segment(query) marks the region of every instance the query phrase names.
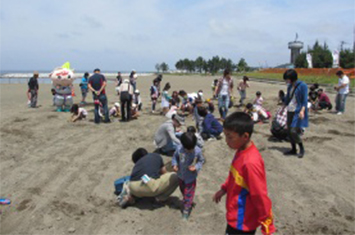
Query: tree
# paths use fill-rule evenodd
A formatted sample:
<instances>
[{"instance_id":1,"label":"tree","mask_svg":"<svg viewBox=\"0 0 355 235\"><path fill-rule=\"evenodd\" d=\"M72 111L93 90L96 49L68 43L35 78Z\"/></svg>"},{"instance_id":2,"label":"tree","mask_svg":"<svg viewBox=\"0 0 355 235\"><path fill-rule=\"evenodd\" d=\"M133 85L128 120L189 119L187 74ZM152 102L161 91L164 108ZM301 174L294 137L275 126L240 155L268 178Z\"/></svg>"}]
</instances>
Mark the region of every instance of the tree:
<instances>
[{"instance_id":1,"label":"tree","mask_svg":"<svg viewBox=\"0 0 355 235\"><path fill-rule=\"evenodd\" d=\"M161 69L163 73L169 70L169 68L168 63L167 65L164 61L160 66L160 70Z\"/></svg>"},{"instance_id":2,"label":"tree","mask_svg":"<svg viewBox=\"0 0 355 235\"><path fill-rule=\"evenodd\" d=\"M238 63L237 66L237 71L240 72L248 71L249 69L249 67L244 58L241 58Z\"/></svg>"},{"instance_id":3,"label":"tree","mask_svg":"<svg viewBox=\"0 0 355 235\"><path fill-rule=\"evenodd\" d=\"M317 39L311 51L309 51L312 55L312 60L313 68L331 68L333 63L332 54L328 48L327 44L325 42L323 48L319 43Z\"/></svg>"},{"instance_id":4,"label":"tree","mask_svg":"<svg viewBox=\"0 0 355 235\"><path fill-rule=\"evenodd\" d=\"M199 56L195 61L195 64L194 62L196 70L200 73L202 73L203 67L204 69L205 59L204 61L203 57Z\"/></svg>"},{"instance_id":5,"label":"tree","mask_svg":"<svg viewBox=\"0 0 355 235\"><path fill-rule=\"evenodd\" d=\"M298 68L308 68L308 64L306 56L307 56L307 53L305 52L301 52L303 53L300 53L297 57L295 61L295 67Z\"/></svg>"},{"instance_id":6,"label":"tree","mask_svg":"<svg viewBox=\"0 0 355 235\"><path fill-rule=\"evenodd\" d=\"M350 49L347 49L340 51L339 59L340 67L343 68L353 68L355 67L354 60L355 57L354 50L352 52Z\"/></svg>"},{"instance_id":7,"label":"tree","mask_svg":"<svg viewBox=\"0 0 355 235\"><path fill-rule=\"evenodd\" d=\"M175 65L176 69L181 70L185 69L184 68L183 60L180 59Z\"/></svg>"},{"instance_id":8,"label":"tree","mask_svg":"<svg viewBox=\"0 0 355 235\"><path fill-rule=\"evenodd\" d=\"M155 68L157 71L158 74L160 70L160 64L158 62L155 66Z\"/></svg>"}]
</instances>

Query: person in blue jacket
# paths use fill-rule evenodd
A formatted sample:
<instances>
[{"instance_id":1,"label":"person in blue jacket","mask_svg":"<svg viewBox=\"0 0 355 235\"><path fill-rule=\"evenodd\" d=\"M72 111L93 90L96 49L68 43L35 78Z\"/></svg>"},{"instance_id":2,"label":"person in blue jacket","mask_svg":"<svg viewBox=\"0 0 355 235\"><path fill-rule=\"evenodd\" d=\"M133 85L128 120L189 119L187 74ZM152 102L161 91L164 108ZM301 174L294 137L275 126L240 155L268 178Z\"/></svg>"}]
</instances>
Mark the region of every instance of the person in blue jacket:
<instances>
[{"instance_id":1,"label":"person in blue jacket","mask_svg":"<svg viewBox=\"0 0 355 235\"><path fill-rule=\"evenodd\" d=\"M200 107L198 107L198 114L204 119L202 124L202 128L201 135L204 140L211 138L221 139L220 135L223 131L223 127L213 115L207 111L206 107L202 106Z\"/></svg>"},{"instance_id":2,"label":"person in blue jacket","mask_svg":"<svg viewBox=\"0 0 355 235\"><path fill-rule=\"evenodd\" d=\"M307 85L303 82L298 80L298 75L296 71L291 68L284 73L283 77L288 85L287 90L287 94L285 100L285 105L287 108L287 124L288 132L292 148L290 151L285 152L285 155L296 155L300 158L304 157L305 151L301 138L301 134L304 128L308 127L308 111L307 107L308 97L308 89ZM298 144L300 149L299 153L297 154L296 144Z\"/></svg>"},{"instance_id":3,"label":"person in blue jacket","mask_svg":"<svg viewBox=\"0 0 355 235\"><path fill-rule=\"evenodd\" d=\"M89 73L87 72L86 71L82 78L80 85L82 95L82 99L81 104L86 104L85 100L87 96L88 90L88 83Z\"/></svg>"}]
</instances>

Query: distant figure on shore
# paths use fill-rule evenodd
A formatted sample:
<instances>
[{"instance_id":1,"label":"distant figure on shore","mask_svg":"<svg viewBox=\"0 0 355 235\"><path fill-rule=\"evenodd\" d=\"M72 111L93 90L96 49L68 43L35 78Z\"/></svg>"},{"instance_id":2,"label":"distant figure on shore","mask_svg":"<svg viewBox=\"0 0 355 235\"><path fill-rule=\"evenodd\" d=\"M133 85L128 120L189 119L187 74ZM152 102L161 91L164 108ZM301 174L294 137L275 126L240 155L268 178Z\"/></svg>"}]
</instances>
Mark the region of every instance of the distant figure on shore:
<instances>
[{"instance_id":1,"label":"distant figure on shore","mask_svg":"<svg viewBox=\"0 0 355 235\"><path fill-rule=\"evenodd\" d=\"M249 78L246 76L244 76L242 81L239 84L237 88L238 92L239 90L240 96L241 97L239 103L240 101L239 107L243 106L244 105L244 101L246 98L246 89L250 87L247 81L249 81Z\"/></svg>"},{"instance_id":2,"label":"distant figure on shore","mask_svg":"<svg viewBox=\"0 0 355 235\"><path fill-rule=\"evenodd\" d=\"M285 104L288 110L287 117L287 127L292 148L291 150L285 153L285 155L296 155L300 158L303 158L305 151L302 141L301 137L302 129L308 127L308 111L307 107L308 99L308 89L307 85L303 82L298 80L298 75L296 71L291 68L284 73L283 77L288 85L286 99ZM297 154L296 144L299 144L300 151L298 155Z\"/></svg>"},{"instance_id":3,"label":"distant figure on shore","mask_svg":"<svg viewBox=\"0 0 355 235\"><path fill-rule=\"evenodd\" d=\"M137 84L136 86L137 80L137 75L135 70L133 68L132 72L131 72L129 77L131 85L133 86L133 87L134 92L137 88Z\"/></svg>"},{"instance_id":4,"label":"distant figure on shore","mask_svg":"<svg viewBox=\"0 0 355 235\"><path fill-rule=\"evenodd\" d=\"M342 115L345 111L345 105L347 96L349 92L349 78L343 73L344 72L340 70L336 72L336 74L338 77L338 86L335 86L334 88L337 92L336 101L335 99L336 105L335 109L336 109L338 115Z\"/></svg>"},{"instance_id":5,"label":"distant figure on shore","mask_svg":"<svg viewBox=\"0 0 355 235\"><path fill-rule=\"evenodd\" d=\"M164 75L160 74L153 80L153 84L155 84L157 88L158 92L158 96L157 96L158 98L161 94L160 84L161 84L163 77L163 76Z\"/></svg>"},{"instance_id":6,"label":"distant figure on shore","mask_svg":"<svg viewBox=\"0 0 355 235\"><path fill-rule=\"evenodd\" d=\"M82 99L81 104L86 104L85 100L88 92L88 82L89 74L90 73L86 72L83 77L80 84L81 91L82 95Z\"/></svg>"},{"instance_id":7,"label":"distant figure on shore","mask_svg":"<svg viewBox=\"0 0 355 235\"><path fill-rule=\"evenodd\" d=\"M117 75L116 79L117 79L116 87L115 90L117 95L119 96L120 85L122 84L123 80L122 75L121 77L121 72L118 72Z\"/></svg>"},{"instance_id":8,"label":"distant figure on shore","mask_svg":"<svg viewBox=\"0 0 355 235\"><path fill-rule=\"evenodd\" d=\"M223 120L225 119L228 113L228 111L231 95L233 94L232 89L233 91L233 80L231 77L230 71L229 69L225 69L223 75L223 77L218 80L218 83L215 90L215 96L218 96L218 105L221 118Z\"/></svg>"},{"instance_id":9,"label":"distant figure on shore","mask_svg":"<svg viewBox=\"0 0 355 235\"><path fill-rule=\"evenodd\" d=\"M95 105L95 116L94 120L96 124L99 124L101 119L99 114L100 102L103 107L105 119L104 123L109 123L110 121L109 117L109 113L105 88L107 84L105 76L101 74L100 69L98 69L98 68L94 70L94 74L89 78L88 88L92 91L94 103Z\"/></svg>"},{"instance_id":10,"label":"distant figure on shore","mask_svg":"<svg viewBox=\"0 0 355 235\"><path fill-rule=\"evenodd\" d=\"M28 83L28 92L30 95L30 105L28 105L32 108L36 108L37 106L38 93L39 87L38 80L39 74L36 70L33 74L33 77L31 77Z\"/></svg>"},{"instance_id":11,"label":"distant figure on shore","mask_svg":"<svg viewBox=\"0 0 355 235\"><path fill-rule=\"evenodd\" d=\"M155 111L157 100L159 95L158 86L158 81L155 81L154 79L153 84L150 88L150 94L152 105L152 111L150 112L155 113Z\"/></svg>"}]
</instances>

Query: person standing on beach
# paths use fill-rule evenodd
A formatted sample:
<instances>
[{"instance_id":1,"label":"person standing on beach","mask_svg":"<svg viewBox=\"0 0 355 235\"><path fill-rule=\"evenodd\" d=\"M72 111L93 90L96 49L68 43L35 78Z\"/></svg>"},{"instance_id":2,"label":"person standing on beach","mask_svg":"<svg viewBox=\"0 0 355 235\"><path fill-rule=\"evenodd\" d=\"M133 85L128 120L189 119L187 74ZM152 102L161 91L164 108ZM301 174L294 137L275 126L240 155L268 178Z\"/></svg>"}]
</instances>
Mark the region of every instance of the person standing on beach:
<instances>
[{"instance_id":1,"label":"person standing on beach","mask_svg":"<svg viewBox=\"0 0 355 235\"><path fill-rule=\"evenodd\" d=\"M28 88L30 95L30 107L32 108L36 108L38 96L38 92L39 88L38 81L39 74L36 70L33 74L33 77L31 77L28 83Z\"/></svg>"},{"instance_id":2,"label":"person standing on beach","mask_svg":"<svg viewBox=\"0 0 355 235\"><path fill-rule=\"evenodd\" d=\"M296 155L301 158L304 156L305 152L301 137L302 129L308 127L308 110L307 106L308 102L308 89L307 85L303 82L298 80L298 75L296 71L291 68L284 73L283 77L287 84L288 84L287 93L285 100L285 104L288 110L287 115L287 124L288 132L292 148L290 151L284 153L284 155ZM299 145L300 151L298 155L297 154L296 145L297 144Z\"/></svg>"},{"instance_id":3,"label":"person standing on beach","mask_svg":"<svg viewBox=\"0 0 355 235\"><path fill-rule=\"evenodd\" d=\"M85 100L88 92L88 81L89 73L87 72L86 71L81 81L80 86L82 95L82 99L81 104L86 104Z\"/></svg>"},{"instance_id":4,"label":"person standing on beach","mask_svg":"<svg viewBox=\"0 0 355 235\"><path fill-rule=\"evenodd\" d=\"M338 77L338 86L335 86L334 89L338 92L336 98L335 103L336 101L336 106L335 108L337 112L338 115L342 115L345 111L345 103L347 96L349 92L349 78L343 73L344 72L340 70L336 72L336 74Z\"/></svg>"},{"instance_id":5,"label":"person standing on beach","mask_svg":"<svg viewBox=\"0 0 355 235\"><path fill-rule=\"evenodd\" d=\"M133 87L128 79L125 79L123 83L122 83L120 87L120 91L121 111L121 122L127 122L131 120L131 107L134 89L133 91Z\"/></svg>"},{"instance_id":6,"label":"person standing on beach","mask_svg":"<svg viewBox=\"0 0 355 235\"><path fill-rule=\"evenodd\" d=\"M104 123L108 123L110 122L108 108L107 103L107 99L106 95L105 88L107 84L105 76L100 73L100 68L99 70L98 68L94 70L94 74L89 78L88 88L92 91L95 107L95 123L98 124L100 123L100 117L99 113L100 103L102 104L104 111L105 119Z\"/></svg>"},{"instance_id":7,"label":"person standing on beach","mask_svg":"<svg viewBox=\"0 0 355 235\"><path fill-rule=\"evenodd\" d=\"M130 82L133 87L134 92L137 88L136 84L137 80L137 75L135 70L133 69L129 77L130 78Z\"/></svg>"},{"instance_id":8,"label":"person standing on beach","mask_svg":"<svg viewBox=\"0 0 355 235\"><path fill-rule=\"evenodd\" d=\"M246 76L244 76L243 79L244 80L240 82L237 88L238 92L239 91L241 98L240 97L240 102L239 107L243 106L244 105L243 101L244 101L245 98L246 100L246 89L250 87L247 81L249 81L249 78Z\"/></svg>"},{"instance_id":9,"label":"person standing on beach","mask_svg":"<svg viewBox=\"0 0 355 235\"><path fill-rule=\"evenodd\" d=\"M225 69L223 75L223 77L219 79L215 90L215 96L219 95L218 96L218 105L221 118L223 120L226 118L228 111L230 101L230 97L233 93L232 94L233 86L233 80L230 73L229 69Z\"/></svg>"}]
</instances>

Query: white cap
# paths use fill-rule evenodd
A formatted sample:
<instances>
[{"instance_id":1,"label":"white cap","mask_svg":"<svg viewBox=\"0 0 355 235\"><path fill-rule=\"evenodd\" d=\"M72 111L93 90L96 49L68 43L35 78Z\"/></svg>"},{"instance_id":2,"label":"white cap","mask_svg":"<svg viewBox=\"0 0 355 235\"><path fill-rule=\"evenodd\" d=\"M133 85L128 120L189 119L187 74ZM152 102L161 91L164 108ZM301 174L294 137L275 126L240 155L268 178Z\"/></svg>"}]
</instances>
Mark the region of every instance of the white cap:
<instances>
[{"instance_id":1,"label":"white cap","mask_svg":"<svg viewBox=\"0 0 355 235\"><path fill-rule=\"evenodd\" d=\"M119 107L120 107L120 103L116 102L115 101L114 106Z\"/></svg>"},{"instance_id":2,"label":"white cap","mask_svg":"<svg viewBox=\"0 0 355 235\"><path fill-rule=\"evenodd\" d=\"M137 88L134 93L137 94L141 93L140 92Z\"/></svg>"}]
</instances>

